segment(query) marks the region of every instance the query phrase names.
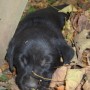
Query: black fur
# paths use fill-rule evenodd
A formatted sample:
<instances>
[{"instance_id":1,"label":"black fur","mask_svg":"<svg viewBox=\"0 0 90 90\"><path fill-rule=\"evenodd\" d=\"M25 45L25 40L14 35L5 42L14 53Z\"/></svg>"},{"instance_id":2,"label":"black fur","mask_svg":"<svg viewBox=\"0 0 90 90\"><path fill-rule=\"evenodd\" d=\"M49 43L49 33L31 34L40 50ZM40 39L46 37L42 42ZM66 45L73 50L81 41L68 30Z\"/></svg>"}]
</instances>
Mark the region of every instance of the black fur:
<instances>
[{"instance_id":1,"label":"black fur","mask_svg":"<svg viewBox=\"0 0 90 90\"><path fill-rule=\"evenodd\" d=\"M69 47L64 39L63 35L62 35L61 31L65 23L65 19L68 19L69 15L67 14L62 13L58 12L59 11L54 8L50 7L48 8L39 10L26 16L19 24L17 29L11 41L10 41L6 56L7 57L5 57L9 64L11 72L12 70L13 72L13 66L15 66L17 71L17 73L16 82L20 89L23 90L31 90L31 88L33 88L41 90L47 90L48 87L50 82L49 80L46 80L38 77L33 74L32 71L41 76L47 78L51 78L52 75L56 68L54 68L64 64L69 63L72 58L74 54L74 53L71 47ZM67 5L60 5L62 6L58 6L55 8L61 9ZM60 58L61 56L64 60L64 63L60 62ZM42 79L42 82L39 82L40 79Z\"/></svg>"}]
</instances>

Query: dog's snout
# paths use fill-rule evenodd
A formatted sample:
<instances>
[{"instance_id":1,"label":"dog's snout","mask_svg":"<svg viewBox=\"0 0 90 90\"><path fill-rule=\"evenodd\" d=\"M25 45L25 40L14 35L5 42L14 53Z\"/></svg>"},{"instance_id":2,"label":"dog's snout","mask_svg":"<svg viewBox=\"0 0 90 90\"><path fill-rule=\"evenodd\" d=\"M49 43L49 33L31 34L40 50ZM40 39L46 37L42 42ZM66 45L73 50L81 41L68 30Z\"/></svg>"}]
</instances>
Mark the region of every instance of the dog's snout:
<instances>
[{"instance_id":1,"label":"dog's snout","mask_svg":"<svg viewBox=\"0 0 90 90\"><path fill-rule=\"evenodd\" d=\"M34 88L36 90L36 89L38 86L38 81L34 78L30 76L30 79L27 79L25 83L24 81L25 86L29 88Z\"/></svg>"}]
</instances>

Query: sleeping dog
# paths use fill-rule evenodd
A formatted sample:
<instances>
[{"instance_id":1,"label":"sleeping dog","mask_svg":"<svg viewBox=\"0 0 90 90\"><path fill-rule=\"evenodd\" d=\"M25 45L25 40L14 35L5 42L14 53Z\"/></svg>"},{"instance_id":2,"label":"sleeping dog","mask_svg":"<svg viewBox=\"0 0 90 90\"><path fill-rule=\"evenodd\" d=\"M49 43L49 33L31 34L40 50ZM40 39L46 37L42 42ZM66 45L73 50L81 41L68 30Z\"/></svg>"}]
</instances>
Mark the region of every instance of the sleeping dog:
<instances>
[{"instance_id":1,"label":"sleeping dog","mask_svg":"<svg viewBox=\"0 0 90 90\"><path fill-rule=\"evenodd\" d=\"M69 17L69 14L62 13L57 10L58 9L61 9L68 5L59 5L61 6L56 6L57 9L56 9L52 7L50 7L36 11L36 12L31 13L24 18L19 24L14 35L9 44L5 58L9 64L10 70L13 71L13 65L16 69L17 74L16 79L16 83L20 89L21 90L33 90L31 89L40 90L48 90L49 83L53 73L56 69L57 67L62 65L65 64L70 63L70 61L72 58L74 54L73 50L69 45L68 47L67 43L64 38L61 31L65 23L65 19L66 21ZM64 58L63 59L63 62L60 61L60 57Z\"/></svg>"}]
</instances>

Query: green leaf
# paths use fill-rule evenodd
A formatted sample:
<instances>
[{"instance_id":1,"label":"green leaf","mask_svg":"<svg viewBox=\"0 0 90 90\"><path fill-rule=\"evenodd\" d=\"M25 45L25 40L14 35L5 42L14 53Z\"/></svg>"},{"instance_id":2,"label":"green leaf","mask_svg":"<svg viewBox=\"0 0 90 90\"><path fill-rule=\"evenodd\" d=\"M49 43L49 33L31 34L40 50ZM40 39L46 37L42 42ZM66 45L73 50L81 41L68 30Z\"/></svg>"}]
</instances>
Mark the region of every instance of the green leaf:
<instances>
[{"instance_id":1,"label":"green leaf","mask_svg":"<svg viewBox=\"0 0 90 90\"><path fill-rule=\"evenodd\" d=\"M4 82L8 80L7 76L3 74L0 76L0 81Z\"/></svg>"},{"instance_id":2,"label":"green leaf","mask_svg":"<svg viewBox=\"0 0 90 90\"><path fill-rule=\"evenodd\" d=\"M32 6L30 6L28 12L31 13L37 11L35 10L37 9Z\"/></svg>"}]
</instances>

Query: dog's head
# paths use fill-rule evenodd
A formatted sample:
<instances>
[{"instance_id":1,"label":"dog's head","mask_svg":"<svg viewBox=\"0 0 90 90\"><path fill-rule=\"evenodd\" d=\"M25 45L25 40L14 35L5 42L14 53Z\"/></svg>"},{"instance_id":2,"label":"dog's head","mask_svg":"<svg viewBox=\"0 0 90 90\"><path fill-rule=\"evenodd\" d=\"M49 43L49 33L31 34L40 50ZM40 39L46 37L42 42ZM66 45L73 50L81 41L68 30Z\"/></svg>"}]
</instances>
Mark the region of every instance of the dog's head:
<instances>
[{"instance_id":1,"label":"dog's head","mask_svg":"<svg viewBox=\"0 0 90 90\"><path fill-rule=\"evenodd\" d=\"M30 90L34 88L34 89L43 90L48 90L47 87L49 87L49 84L51 80L52 76L52 75L54 72L56 68L62 64L64 64L60 62L60 56L56 49L48 47L45 47L42 43L42 47L40 46L31 47L31 49L27 47L28 48L23 48L23 52L21 52L17 51L21 49L19 48L15 48L14 52L13 55L14 53L13 60L8 62L10 63L9 64L11 68L13 64L16 68L17 72L16 82L20 89L23 90ZM63 50L64 52L63 57L64 57L66 62L68 62L67 59L69 59L69 60L73 57L71 57L73 53L72 54L72 49L71 49L67 47L66 48L68 49ZM11 57L13 56L9 57L9 61L10 60L11 60L10 58L13 58ZM66 47L62 48L63 49ZM66 52L66 56L65 54Z\"/></svg>"},{"instance_id":2,"label":"dog's head","mask_svg":"<svg viewBox=\"0 0 90 90\"><path fill-rule=\"evenodd\" d=\"M59 58L60 60L60 56L58 51L57 53L57 49L56 49L52 46L49 47L49 45L45 45L45 43L41 42L39 44L35 44L37 43L37 41L34 45L32 44L31 43L24 47L15 47L12 52L13 52L13 55L9 55L12 54L9 52L5 56L9 58L5 58L8 59L10 67L12 67L14 65L16 67L17 73L16 82L20 89L23 90L31 90L31 88L33 88L41 90L47 90L47 86L48 87L51 80L52 75L58 65L59 67L60 65L61 64ZM9 51L11 49L7 50ZM11 56L9 57L7 56ZM29 45L31 46L28 46Z\"/></svg>"}]
</instances>

